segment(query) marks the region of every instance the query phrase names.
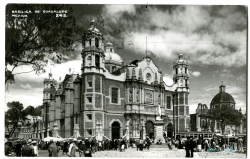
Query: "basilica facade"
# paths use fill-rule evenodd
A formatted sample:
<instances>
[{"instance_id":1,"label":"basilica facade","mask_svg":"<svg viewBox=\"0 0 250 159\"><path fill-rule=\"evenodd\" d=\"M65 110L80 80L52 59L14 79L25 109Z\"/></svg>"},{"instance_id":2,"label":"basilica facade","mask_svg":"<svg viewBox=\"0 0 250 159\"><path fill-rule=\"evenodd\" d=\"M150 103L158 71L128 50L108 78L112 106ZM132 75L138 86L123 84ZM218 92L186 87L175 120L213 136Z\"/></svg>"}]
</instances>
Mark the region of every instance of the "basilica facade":
<instances>
[{"instance_id":1,"label":"basilica facade","mask_svg":"<svg viewBox=\"0 0 250 159\"><path fill-rule=\"evenodd\" d=\"M147 134L150 138L154 138L156 133L156 119L158 115L164 123L163 129L170 138L177 132L186 132L190 121L188 101L189 89L189 75L188 64L180 53L173 65L173 85L168 85L163 80L163 73L154 62L151 57L147 56L140 60L134 60L128 64L124 64L123 60L115 51L111 42L104 43L103 35L95 26L95 22L91 20L90 25L82 37L82 59L81 74L76 74L72 73L66 74L64 79L58 82L54 79L51 74L44 80L43 117L43 126L46 132L50 132L50 136L54 134L55 130L58 131L57 135L67 138L73 136L81 136L86 137L100 135L100 134L110 139L120 138L124 136L131 138L144 138Z\"/></svg>"}]
</instances>

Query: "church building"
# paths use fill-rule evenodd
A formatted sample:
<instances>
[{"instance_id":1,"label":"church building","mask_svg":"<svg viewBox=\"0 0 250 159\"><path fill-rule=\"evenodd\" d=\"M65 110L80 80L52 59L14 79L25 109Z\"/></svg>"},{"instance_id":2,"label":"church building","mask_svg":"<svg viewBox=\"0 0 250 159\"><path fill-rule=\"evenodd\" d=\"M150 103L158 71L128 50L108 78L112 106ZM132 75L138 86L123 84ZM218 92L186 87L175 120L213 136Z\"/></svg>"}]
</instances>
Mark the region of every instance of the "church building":
<instances>
[{"instance_id":1,"label":"church building","mask_svg":"<svg viewBox=\"0 0 250 159\"><path fill-rule=\"evenodd\" d=\"M245 134L245 131L243 127L243 122L239 125L238 126L234 125L223 124L222 120L217 120L207 115L209 110L214 109L218 109L218 114L220 109L221 113L223 111L222 107L224 106L233 108L234 111L236 103L234 99L231 94L230 94L225 91L226 86L222 84L219 88L219 93L216 94L211 101L210 105L210 109L206 104L203 104L199 103L197 107L196 112L195 114L190 114L190 119L191 131L194 132L214 133L225 134L232 136L236 136L238 134ZM238 111L241 115L238 117L242 119L247 118L241 113L241 109L240 108Z\"/></svg>"},{"instance_id":2,"label":"church building","mask_svg":"<svg viewBox=\"0 0 250 159\"><path fill-rule=\"evenodd\" d=\"M57 84L56 80L52 78L51 72L48 78L44 79L43 118L43 125L45 133L49 132L50 136L55 136L55 129L59 136L66 138L73 136L81 136L86 137L102 135L110 139L122 138L125 134L127 138L145 138L147 134L151 138L155 138L157 131L157 116L160 117L163 123L163 131L167 132L167 137L172 137L178 132L186 132L190 121L188 101L189 89L189 76L188 63L183 58L182 54L180 54L173 66L173 85L167 85L163 80L163 73L154 62L151 57L147 56L140 60L135 60L125 65L123 59L115 51L112 43L108 42L105 44L102 33L95 27L95 22L93 19L82 37L82 59L81 74L76 74L72 73L66 74L64 79Z\"/></svg>"}]
</instances>

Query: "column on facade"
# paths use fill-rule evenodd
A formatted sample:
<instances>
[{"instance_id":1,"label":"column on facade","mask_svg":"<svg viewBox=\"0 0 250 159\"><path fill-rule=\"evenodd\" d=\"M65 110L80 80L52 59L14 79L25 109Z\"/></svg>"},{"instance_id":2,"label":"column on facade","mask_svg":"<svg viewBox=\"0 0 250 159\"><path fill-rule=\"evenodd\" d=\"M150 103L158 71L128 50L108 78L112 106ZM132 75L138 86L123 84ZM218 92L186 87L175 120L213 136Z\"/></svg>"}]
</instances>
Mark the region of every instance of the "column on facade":
<instances>
[{"instance_id":1,"label":"column on facade","mask_svg":"<svg viewBox=\"0 0 250 159\"><path fill-rule=\"evenodd\" d=\"M143 120L142 123L142 128L143 140L146 139L146 133L145 124L145 120Z\"/></svg>"}]
</instances>

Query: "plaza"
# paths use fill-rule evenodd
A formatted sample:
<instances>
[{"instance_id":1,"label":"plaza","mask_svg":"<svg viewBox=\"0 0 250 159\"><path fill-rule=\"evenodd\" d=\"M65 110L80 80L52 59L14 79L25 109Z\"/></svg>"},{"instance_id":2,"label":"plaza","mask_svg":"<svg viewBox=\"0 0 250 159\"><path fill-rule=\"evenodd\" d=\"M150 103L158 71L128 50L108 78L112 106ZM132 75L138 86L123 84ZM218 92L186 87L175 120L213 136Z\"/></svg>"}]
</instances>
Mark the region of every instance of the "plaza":
<instances>
[{"instance_id":1,"label":"plaza","mask_svg":"<svg viewBox=\"0 0 250 159\"><path fill-rule=\"evenodd\" d=\"M92 153L92 157L106 157L104 158L113 157L125 157L132 158L130 157L137 158L185 158L185 150L183 149L178 149L174 148L170 151L166 144L162 145L152 145L149 150L144 149L143 151L137 151L136 148L132 148L130 147L123 152L115 151L116 150L104 151L99 151L93 154ZM233 151L230 153L226 151L216 152L207 152L203 151L201 152L194 152L194 158L246 158L246 154L240 153ZM48 151L46 150L40 150L39 153L39 157L47 157L48 155ZM62 155L62 151L60 151L58 155L60 156L58 157L69 157L66 155ZM79 157L79 153L77 152L75 157Z\"/></svg>"}]
</instances>

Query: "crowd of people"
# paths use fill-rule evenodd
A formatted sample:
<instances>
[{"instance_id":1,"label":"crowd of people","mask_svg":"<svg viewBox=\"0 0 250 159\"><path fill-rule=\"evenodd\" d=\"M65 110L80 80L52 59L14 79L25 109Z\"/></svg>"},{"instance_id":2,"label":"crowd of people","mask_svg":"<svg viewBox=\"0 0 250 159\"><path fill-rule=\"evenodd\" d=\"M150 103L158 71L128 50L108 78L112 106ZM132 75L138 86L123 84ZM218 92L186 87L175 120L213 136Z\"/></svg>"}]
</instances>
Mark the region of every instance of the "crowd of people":
<instances>
[{"instance_id":1,"label":"crowd of people","mask_svg":"<svg viewBox=\"0 0 250 159\"><path fill-rule=\"evenodd\" d=\"M205 138L205 139L198 137L200 138L194 138L191 136L192 137L187 137L186 140L178 139L176 141L173 139L168 139L167 145L168 144L172 145L171 144L175 147L179 149L185 149L186 153L186 157L193 157L193 152L199 152L203 151L212 152L217 152L226 150L226 149L230 151L228 152L232 152L233 150L236 152L243 152L245 153L244 145L246 144L246 139L241 137L235 138L230 138L230 139L223 136L213 136L213 138L211 139Z\"/></svg>"},{"instance_id":2,"label":"crowd of people","mask_svg":"<svg viewBox=\"0 0 250 159\"><path fill-rule=\"evenodd\" d=\"M19 140L14 146L11 142L5 141L5 156L11 156L14 151L16 157L32 157L39 156L38 149L48 150L48 157L58 157L58 153L62 150L62 155L67 155L71 157L75 157L77 152L79 152L79 156L92 157L92 153L93 154L98 151L112 150L119 151L124 151L129 147L136 148L137 151L142 151L145 149L149 149L153 141L147 135L145 139L133 139L125 140L124 138L111 140L107 139L101 140L103 141L98 141L94 138L85 138L80 140L76 138L61 142L63 143L56 142L52 140L49 142L40 141L38 142L34 140L30 139L26 140ZM243 148L246 143L246 138L229 138L215 136L211 139L204 139L199 136L198 138L188 137L185 139L178 138L176 141L174 138L165 137L165 142L170 151L172 148L185 149L186 153L186 157L193 157L193 152L208 151L208 152L221 151L228 149L234 150L237 152L245 152L244 148ZM155 142L162 145L161 140Z\"/></svg>"},{"instance_id":3,"label":"crowd of people","mask_svg":"<svg viewBox=\"0 0 250 159\"><path fill-rule=\"evenodd\" d=\"M10 142L6 140L5 145L5 155L8 156L13 156L15 153L15 156L20 157L32 157L39 156L38 150L38 146L37 141L32 141L32 139L28 139L30 140L21 140L17 142L18 143L14 145Z\"/></svg>"}]
</instances>

